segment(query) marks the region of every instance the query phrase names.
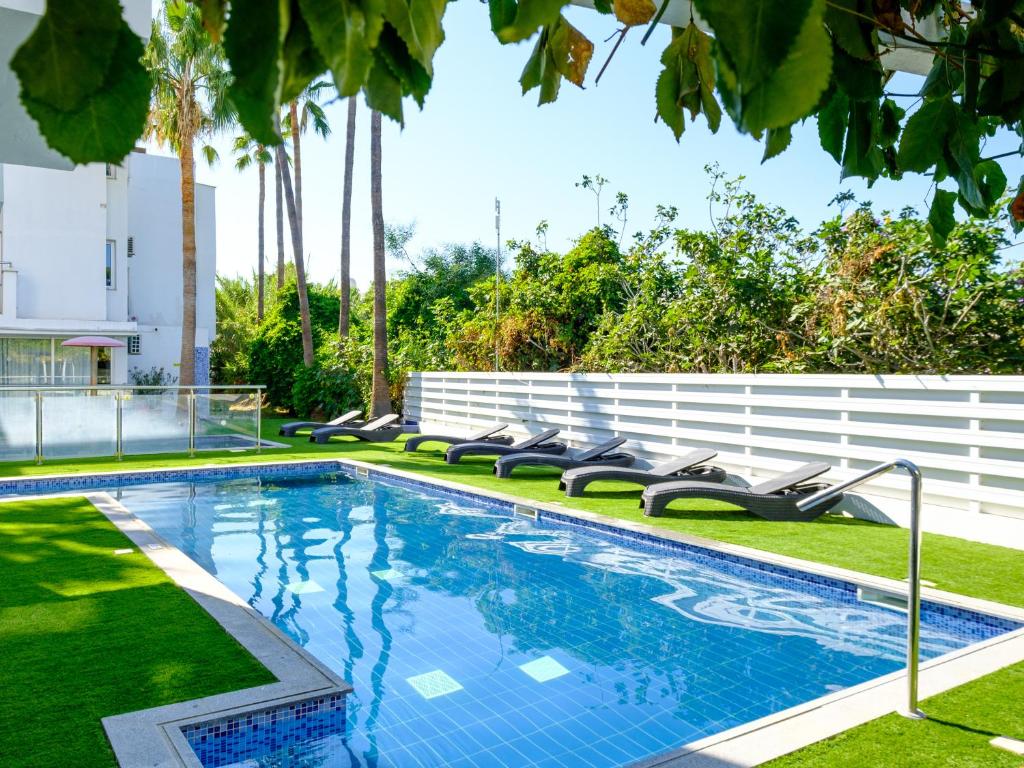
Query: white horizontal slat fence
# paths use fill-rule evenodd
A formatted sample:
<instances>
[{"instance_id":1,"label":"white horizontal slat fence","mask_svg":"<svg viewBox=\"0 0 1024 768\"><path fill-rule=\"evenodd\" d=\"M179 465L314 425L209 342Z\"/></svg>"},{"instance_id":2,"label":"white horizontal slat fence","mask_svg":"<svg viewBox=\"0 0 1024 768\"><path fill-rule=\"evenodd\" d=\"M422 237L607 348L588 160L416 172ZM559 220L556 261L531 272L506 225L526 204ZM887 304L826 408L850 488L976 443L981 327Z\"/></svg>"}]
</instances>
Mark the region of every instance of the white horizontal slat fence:
<instances>
[{"instance_id":1,"label":"white horizontal slat fence","mask_svg":"<svg viewBox=\"0 0 1024 768\"><path fill-rule=\"evenodd\" d=\"M716 463L750 480L792 467L795 462L823 460L833 464L829 479L842 480L885 460L901 457L918 463L925 476L925 528L954 535L1024 548L1024 376L942 376L484 373L423 372L410 374L405 396L406 416L432 426L465 433L496 421L508 422L519 435L557 426L572 445L589 445L615 435L629 438L628 447L643 458L655 461L679 455L695 447L711 447L720 451ZM906 522L907 480L892 473L872 483L840 508L855 515Z\"/></svg>"}]
</instances>

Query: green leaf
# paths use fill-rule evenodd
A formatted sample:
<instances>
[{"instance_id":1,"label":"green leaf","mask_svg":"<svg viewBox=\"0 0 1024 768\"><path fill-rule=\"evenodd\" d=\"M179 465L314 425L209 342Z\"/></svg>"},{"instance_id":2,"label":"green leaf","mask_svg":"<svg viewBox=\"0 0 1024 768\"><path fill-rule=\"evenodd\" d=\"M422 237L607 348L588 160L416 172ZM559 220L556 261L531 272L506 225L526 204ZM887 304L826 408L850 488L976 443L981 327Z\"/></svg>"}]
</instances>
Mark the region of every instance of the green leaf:
<instances>
[{"instance_id":1,"label":"green leaf","mask_svg":"<svg viewBox=\"0 0 1024 768\"><path fill-rule=\"evenodd\" d=\"M299 0L299 4L315 45L330 69L340 96L346 97L355 95L369 79L371 70L376 64L374 51L384 23L382 2L378 0ZM377 87L381 86L381 74L377 72Z\"/></svg>"},{"instance_id":2,"label":"green leaf","mask_svg":"<svg viewBox=\"0 0 1024 768\"><path fill-rule=\"evenodd\" d=\"M835 41L847 54L860 59L873 59L876 54L871 22L866 23L864 18L869 12L863 0L830 0L825 12L825 21Z\"/></svg>"},{"instance_id":3,"label":"green leaf","mask_svg":"<svg viewBox=\"0 0 1024 768\"><path fill-rule=\"evenodd\" d=\"M902 171L926 172L941 159L943 140L951 128L956 108L950 99L943 99L936 101L926 101L908 120L903 130L897 155L898 165Z\"/></svg>"},{"instance_id":4,"label":"green leaf","mask_svg":"<svg viewBox=\"0 0 1024 768\"><path fill-rule=\"evenodd\" d=\"M543 29L531 53L520 79L524 94L533 88L540 86L539 105L554 102L557 97L563 77L581 87L593 50L593 44L564 18L560 16L556 23Z\"/></svg>"},{"instance_id":5,"label":"green leaf","mask_svg":"<svg viewBox=\"0 0 1024 768\"><path fill-rule=\"evenodd\" d=\"M847 133L842 164L842 179L858 176L873 180L877 178L883 168L883 158L879 149L875 146L876 124L878 113L878 106L875 102L851 101Z\"/></svg>"},{"instance_id":6,"label":"green leaf","mask_svg":"<svg viewBox=\"0 0 1024 768\"><path fill-rule=\"evenodd\" d=\"M518 0L515 6L515 16L510 15L507 8L500 8L502 15L500 19L504 24L495 29L495 33L500 41L505 44L524 40L532 35L541 27L554 25L561 15L561 9L566 4L565 0ZM495 11L492 3L492 27L495 27Z\"/></svg>"},{"instance_id":7,"label":"green leaf","mask_svg":"<svg viewBox=\"0 0 1024 768\"><path fill-rule=\"evenodd\" d=\"M115 51L106 75L97 92L76 110L60 111L45 103L23 95L22 100L28 112L38 123L49 145L76 163L97 162L120 162L134 147L145 127L152 84L148 73L140 62L143 52L142 40L122 20L115 40Z\"/></svg>"},{"instance_id":8,"label":"green leaf","mask_svg":"<svg viewBox=\"0 0 1024 768\"><path fill-rule=\"evenodd\" d=\"M691 22L683 31L675 30L676 34L661 56L664 68L658 79L655 92L658 116L670 127L678 142L685 128L685 109L690 111L692 121L700 111L704 112L712 132L716 132L720 124L721 110L714 96L714 65L711 54L712 47L711 38Z\"/></svg>"},{"instance_id":9,"label":"green leaf","mask_svg":"<svg viewBox=\"0 0 1024 768\"><path fill-rule=\"evenodd\" d=\"M877 60L864 60L853 57L848 54L839 46L835 46L833 53L833 73L839 87L852 99L869 100L878 100L883 95L883 81L884 73L881 66Z\"/></svg>"},{"instance_id":10,"label":"green leaf","mask_svg":"<svg viewBox=\"0 0 1024 768\"><path fill-rule=\"evenodd\" d=\"M838 163L842 162L843 147L848 125L850 106L849 98L841 91L835 90L831 98L817 114L818 130L821 145Z\"/></svg>"},{"instance_id":11,"label":"green leaf","mask_svg":"<svg viewBox=\"0 0 1024 768\"><path fill-rule=\"evenodd\" d=\"M832 58L832 44L822 24L824 0L814 0L802 27L787 56L771 75L749 93L743 100L742 128L757 135L764 129L781 127L800 120L813 112L830 82ZM785 14L779 13L776 6L775 15L788 15L792 11L788 5Z\"/></svg>"},{"instance_id":12,"label":"green leaf","mask_svg":"<svg viewBox=\"0 0 1024 768\"><path fill-rule=\"evenodd\" d=\"M432 61L436 51L444 39L442 20L448 0L385 0L385 17L405 43L410 55L415 58L430 77L433 73Z\"/></svg>"},{"instance_id":13,"label":"green leaf","mask_svg":"<svg viewBox=\"0 0 1024 768\"><path fill-rule=\"evenodd\" d=\"M48 0L45 11L34 30L19 48L9 65L19 78L22 95L37 104L44 104L57 111L77 110L104 85L113 59L122 24L120 4L115 0Z\"/></svg>"},{"instance_id":14,"label":"green leaf","mask_svg":"<svg viewBox=\"0 0 1024 768\"><path fill-rule=\"evenodd\" d=\"M947 156L952 162L951 172L958 183L962 206L975 215L987 215L989 205L984 196L975 169L980 157L981 130L977 121L959 109L953 108L950 128L946 137L945 146Z\"/></svg>"},{"instance_id":15,"label":"green leaf","mask_svg":"<svg viewBox=\"0 0 1024 768\"><path fill-rule=\"evenodd\" d=\"M933 243L940 247L945 245L947 237L955 226L954 203L957 198L956 193L940 189L936 189L928 216L928 229Z\"/></svg>"},{"instance_id":16,"label":"green leaf","mask_svg":"<svg viewBox=\"0 0 1024 768\"><path fill-rule=\"evenodd\" d=\"M787 149L791 142L792 137L791 130L791 126L785 126L781 128L769 129L766 134L765 150L762 160L762 164L768 160L780 154Z\"/></svg>"},{"instance_id":17,"label":"green leaf","mask_svg":"<svg viewBox=\"0 0 1024 768\"><path fill-rule=\"evenodd\" d=\"M906 112L890 99L886 99L880 106L880 125L878 139L880 144L886 148L895 145L900 133L900 124Z\"/></svg>"},{"instance_id":18,"label":"green leaf","mask_svg":"<svg viewBox=\"0 0 1024 768\"><path fill-rule=\"evenodd\" d=\"M763 81L773 75L798 45L798 37L804 32L808 19L814 15L813 23L822 37L828 39L824 29L820 3L816 15L812 14L813 0L789 0L783 9L772 0L695 0L694 4L700 14L713 29L720 53L724 55L736 77L741 95L750 91Z\"/></svg>"},{"instance_id":19,"label":"green leaf","mask_svg":"<svg viewBox=\"0 0 1024 768\"><path fill-rule=\"evenodd\" d=\"M1005 193L1007 186L1007 178L1000 165L995 160L986 160L974 165L974 175L981 193L986 209L990 209Z\"/></svg>"},{"instance_id":20,"label":"green leaf","mask_svg":"<svg viewBox=\"0 0 1024 768\"><path fill-rule=\"evenodd\" d=\"M327 65L313 43L309 29L298 8L293 5L287 33L282 48L282 61L283 73L280 98L282 103L290 102L303 92L313 79L319 77L327 69Z\"/></svg>"},{"instance_id":21,"label":"green leaf","mask_svg":"<svg viewBox=\"0 0 1024 768\"><path fill-rule=\"evenodd\" d=\"M413 58L395 29L386 22L378 41L376 53L389 67L392 73L400 83L403 95L412 95L421 109L431 85L431 77L417 60Z\"/></svg>"},{"instance_id":22,"label":"green leaf","mask_svg":"<svg viewBox=\"0 0 1024 768\"><path fill-rule=\"evenodd\" d=\"M493 33L497 36L502 29L514 23L517 9L518 8L516 0L489 0L489 14Z\"/></svg>"},{"instance_id":23,"label":"green leaf","mask_svg":"<svg viewBox=\"0 0 1024 768\"><path fill-rule=\"evenodd\" d=\"M272 145L281 143L274 121L278 106L282 103L281 70L279 64L286 20L281 18L281 3L277 0L232 0L230 23L225 33L224 50L234 75L229 90L229 97L237 112L240 123L259 144Z\"/></svg>"},{"instance_id":24,"label":"green leaf","mask_svg":"<svg viewBox=\"0 0 1024 768\"><path fill-rule=\"evenodd\" d=\"M919 93L928 100L946 98L959 89L963 82L963 69L961 63L953 56L936 55L933 60L933 64ZM954 46L961 46L965 41L966 37L959 25L954 25L950 28L948 42Z\"/></svg>"},{"instance_id":25,"label":"green leaf","mask_svg":"<svg viewBox=\"0 0 1024 768\"><path fill-rule=\"evenodd\" d=\"M374 61L365 88L366 102L369 107L391 118L403 126L404 120L402 108L402 85L383 56L383 52L379 49L375 52Z\"/></svg>"}]
</instances>

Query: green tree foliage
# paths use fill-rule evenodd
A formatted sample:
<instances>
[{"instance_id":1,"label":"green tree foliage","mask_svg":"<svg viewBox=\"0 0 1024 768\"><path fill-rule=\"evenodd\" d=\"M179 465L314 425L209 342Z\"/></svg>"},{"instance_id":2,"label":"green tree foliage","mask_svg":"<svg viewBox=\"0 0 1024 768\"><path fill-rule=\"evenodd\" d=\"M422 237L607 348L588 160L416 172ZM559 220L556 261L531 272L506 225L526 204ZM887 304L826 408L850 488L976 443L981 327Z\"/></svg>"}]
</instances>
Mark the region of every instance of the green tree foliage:
<instances>
[{"instance_id":1,"label":"green tree foliage","mask_svg":"<svg viewBox=\"0 0 1024 768\"><path fill-rule=\"evenodd\" d=\"M623 303L622 272L623 258L611 233L604 229L594 229L584 235L568 254L536 253L530 244L520 244L515 273L501 285L501 319L497 331L502 367L509 370L558 370L574 365L579 359L590 335L605 312L618 310ZM494 366L495 332L494 283L490 277L476 284L471 293L477 309L465 311L463 328L450 339L456 366L463 369L490 370Z\"/></svg>"},{"instance_id":2,"label":"green tree foliage","mask_svg":"<svg viewBox=\"0 0 1024 768\"><path fill-rule=\"evenodd\" d=\"M795 306L795 314L805 325L803 354L814 369L888 373L1020 373L1024 368L1024 272L1002 266L1000 249L1006 245L1000 221L972 222L955 226L942 247L932 245L926 224L909 213L878 219L865 207L844 220L836 219L826 223L820 233L826 252L815 289Z\"/></svg>"},{"instance_id":3,"label":"green tree foliage","mask_svg":"<svg viewBox=\"0 0 1024 768\"><path fill-rule=\"evenodd\" d=\"M1024 0L987 0L966 5L955 0L693 0L688 26L676 30L660 57L663 69L654 88L653 110L679 140L690 120L702 114L716 132L724 112L738 129L765 143L766 160L788 148L793 124L815 116L821 143L847 176L898 178L908 172L929 174L939 186L932 204L930 236L938 243L952 231L951 195L968 214L983 218L1009 187L1003 158L984 155L985 142L999 128L1024 135ZM399 0L351 2L328 0L194 0L212 37L223 44L233 76L230 98L244 129L260 144L275 145L282 141L275 121L280 105L290 103L329 70L341 97L364 93L368 107L402 124L406 96L422 107L433 80L433 57L445 37L441 22L449 0ZM52 147L77 161L119 161L141 136L149 91L138 39L124 22L118 0L49 0L38 26L10 62L21 83L22 100ZM489 0L491 30L502 45L537 37L520 79L524 93L537 87L541 104L556 100L563 78L582 88L595 46L561 14L566 0ZM909 116L886 91L888 51L909 43L931 55L932 67ZM596 0L596 12L614 15L625 27L658 23L669 1ZM1024 227L1024 179L1010 189L1013 226Z\"/></svg>"},{"instance_id":4,"label":"green tree foliage","mask_svg":"<svg viewBox=\"0 0 1024 768\"><path fill-rule=\"evenodd\" d=\"M618 248L619 234L607 227L586 232L565 255L518 243L515 269L502 277L500 322L495 326L493 252L479 244L448 245L408 258L412 267L388 281L389 391L398 410L409 370L491 370L497 338L503 370L628 372L1024 373L1024 269L1007 259L1007 213L957 223L941 245L933 242L929 221L910 210L875 216L868 204L854 206L808 233L784 210L759 199L712 168L713 226L707 231L673 228L676 210L659 206L652 229L636 234L627 250ZM303 415L332 413L370 405L373 353L373 290L353 294L351 336L340 344L333 330L339 300L335 286L315 286L310 295L318 348L314 367L303 368L294 282L271 300L264 326L256 330L254 288L245 281L220 280L218 295L218 338L213 348L216 378L267 384L272 403ZM856 201L845 195L836 201L846 206Z\"/></svg>"},{"instance_id":5,"label":"green tree foliage","mask_svg":"<svg viewBox=\"0 0 1024 768\"><path fill-rule=\"evenodd\" d=\"M249 384L249 365L250 347L258 326L258 298L255 283L240 277L233 278L217 276L215 303L217 324L217 335L211 345L211 380L218 384Z\"/></svg>"},{"instance_id":6,"label":"green tree foliage","mask_svg":"<svg viewBox=\"0 0 1024 768\"><path fill-rule=\"evenodd\" d=\"M293 384L297 367L303 367L302 331L300 322L298 293L295 281L290 278L279 292L273 305L267 312L250 345L248 374L251 382L266 384L268 397L272 403L291 408ZM317 349L327 343L337 343L336 327L340 301L336 286L323 286L310 284L308 294L311 324Z\"/></svg>"}]
</instances>

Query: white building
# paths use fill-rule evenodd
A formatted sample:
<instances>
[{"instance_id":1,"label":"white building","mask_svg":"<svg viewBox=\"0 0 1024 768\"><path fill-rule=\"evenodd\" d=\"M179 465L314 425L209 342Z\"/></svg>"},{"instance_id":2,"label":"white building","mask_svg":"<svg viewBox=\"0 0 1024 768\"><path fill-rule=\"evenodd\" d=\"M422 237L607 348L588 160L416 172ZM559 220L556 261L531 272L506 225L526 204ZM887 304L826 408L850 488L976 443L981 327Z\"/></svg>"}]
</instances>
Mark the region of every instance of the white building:
<instances>
[{"instance_id":1,"label":"white building","mask_svg":"<svg viewBox=\"0 0 1024 768\"><path fill-rule=\"evenodd\" d=\"M177 379L180 351L182 307L180 174L177 160L134 152L119 166L95 164L74 168L66 159L49 149L19 102L17 78L6 65L0 66L0 243L0 385L130 383L133 371L160 368ZM196 383L209 382L209 346L215 331L215 203L213 187L196 185L197 292ZM0 0L0 62L7 62L38 21L44 0ZM135 32L147 36L151 17L150 0L125 0L126 18ZM125 347L104 348L61 347L63 340L80 335L108 336L123 342Z\"/></svg>"},{"instance_id":2,"label":"white building","mask_svg":"<svg viewBox=\"0 0 1024 768\"><path fill-rule=\"evenodd\" d=\"M86 165L70 171L10 165L0 166L0 385L130 383L133 371L160 368L176 379L179 364L182 307L180 175L177 159L134 152L122 166ZM197 290L196 383L208 383L209 346L214 334L214 291L216 264L214 188L196 185ZM108 336L125 342L125 348L61 348L63 340L80 335Z\"/></svg>"}]
</instances>

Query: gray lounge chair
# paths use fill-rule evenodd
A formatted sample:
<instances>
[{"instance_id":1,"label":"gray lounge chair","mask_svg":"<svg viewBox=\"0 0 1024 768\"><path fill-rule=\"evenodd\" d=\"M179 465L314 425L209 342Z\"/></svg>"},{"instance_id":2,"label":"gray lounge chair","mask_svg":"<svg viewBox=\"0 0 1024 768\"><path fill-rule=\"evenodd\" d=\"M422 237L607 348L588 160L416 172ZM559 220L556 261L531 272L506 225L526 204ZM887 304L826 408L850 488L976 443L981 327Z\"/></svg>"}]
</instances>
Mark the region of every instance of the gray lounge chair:
<instances>
[{"instance_id":1,"label":"gray lounge chair","mask_svg":"<svg viewBox=\"0 0 1024 768\"><path fill-rule=\"evenodd\" d=\"M588 485L593 482L603 480L623 481L644 486L648 486L674 478L700 480L712 483L722 482L726 475L724 469L705 464L717 455L717 451L710 449L697 449L677 459L659 464L647 469L632 467L591 466L567 470L562 476L559 486L560 490L564 490L567 496L581 496Z\"/></svg>"},{"instance_id":2,"label":"gray lounge chair","mask_svg":"<svg viewBox=\"0 0 1024 768\"><path fill-rule=\"evenodd\" d=\"M505 445L488 442L476 442L450 446L446 452L445 459L447 464L457 464L463 456L486 455L501 456L510 455L518 453L537 452L559 454L564 453L567 447L565 443L550 440L561 431L557 429L551 429L512 445Z\"/></svg>"},{"instance_id":3,"label":"gray lounge chair","mask_svg":"<svg viewBox=\"0 0 1024 768\"><path fill-rule=\"evenodd\" d=\"M473 442L484 442L511 445L515 439L510 435L502 435L496 434L507 428L508 424L498 423L477 432L467 437L463 438L445 435L417 435L407 440L403 449L407 452L415 452L421 444L428 442L437 442L455 445Z\"/></svg>"},{"instance_id":4,"label":"gray lounge chair","mask_svg":"<svg viewBox=\"0 0 1024 768\"><path fill-rule=\"evenodd\" d=\"M287 423L280 427L278 435L291 437L296 435L300 430L309 429L315 429L336 426L363 426L365 422L357 421L363 412L359 410L352 410L328 422L321 422L303 421Z\"/></svg>"},{"instance_id":5,"label":"gray lounge chair","mask_svg":"<svg viewBox=\"0 0 1024 768\"><path fill-rule=\"evenodd\" d=\"M805 510L798 509L797 503L808 496L829 486L824 483L807 483L807 481L826 473L831 467L822 461L803 465L791 471L748 488L703 482L685 481L666 482L650 486L643 493L640 506L648 517L661 515L670 501L683 498L697 498L724 501L740 507L764 519L775 521L809 521L818 517L841 500L842 495Z\"/></svg>"},{"instance_id":6,"label":"gray lounge chair","mask_svg":"<svg viewBox=\"0 0 1024 768\"><path fill-rule=\"evenodd\" d=\"M636 457L626 452L611 453L627 440L623 437L616 437L587 450L571 450L563 454L525 453L503 456L495 463L493 470L495 475L500 478L510 477L513 470L519 466L535 466L556 467L564 470L581 467L608 466L625 467L632 465Z\"/></svg>"},{"instance_id":7,"label":"gray lounge chair","mask_svg":"<svg viewBox=\"0 0 1024 768\"><path fill-rule=\"evenodd\" d=\"M392 442L405 431L401 425L395 426L390 426L401 419L398 415L389 414L368 423L361 427L350 427L342 426L316 428L310 435L309 442L326 443L331 437L346 436L369 442Z\"/></svg>"}]
</instances>

